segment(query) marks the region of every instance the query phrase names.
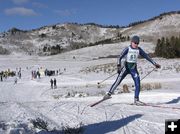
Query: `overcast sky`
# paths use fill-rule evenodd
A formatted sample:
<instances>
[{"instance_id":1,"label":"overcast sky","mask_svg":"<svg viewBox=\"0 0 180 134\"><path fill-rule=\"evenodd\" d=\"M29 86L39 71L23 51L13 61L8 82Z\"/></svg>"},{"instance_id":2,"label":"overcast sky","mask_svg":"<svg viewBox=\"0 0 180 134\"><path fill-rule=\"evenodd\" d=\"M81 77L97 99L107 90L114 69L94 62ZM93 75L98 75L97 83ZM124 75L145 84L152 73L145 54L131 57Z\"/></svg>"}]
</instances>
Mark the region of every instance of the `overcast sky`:
<instances>
[{"instance_id":1,"label":"overcast sky","mask_svg":"<svg viewBox=\"0 0 180 134\"><path fill-rule=\"evenodd\" d=\"M0 32L6 31L13 27L15 27L24 30L28 30L41 27L42 26L55 24L60 23L72 22L81 23L87 23L91 22L104 25L114 25L125 26L131 23L144 20L149 19L160 14L165 12L176 11L180 11L180 0L0 0Z\"/></svg>"}]
</instances>

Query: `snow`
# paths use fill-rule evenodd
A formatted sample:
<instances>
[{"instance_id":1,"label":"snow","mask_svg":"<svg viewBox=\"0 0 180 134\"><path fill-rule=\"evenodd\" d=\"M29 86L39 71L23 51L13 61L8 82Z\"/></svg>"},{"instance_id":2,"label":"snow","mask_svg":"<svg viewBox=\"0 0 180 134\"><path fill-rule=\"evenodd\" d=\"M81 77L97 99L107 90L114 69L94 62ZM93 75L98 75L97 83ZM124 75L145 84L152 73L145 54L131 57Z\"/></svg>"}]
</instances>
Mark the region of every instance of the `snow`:
<instances>
[{"instance_id":1,"label":"snow","mask_svg":"<svg viewBox=\"0 0 180 134\"><path fill-rule=\"evenodd\" d=\"M180 92L179 88L180 74L180 59L173 59L171 60L160 58L153 59L158 63L162 65L162 68L154 71L144 79L142 81L144 88L140 95L140 100L149 104L160 106L158 107L128 105L133 102L134 91L133 82L130 76L127 77L118 88L112 98L99 104L94 107L90 107L89 105L101 99L113 83L117 75L114 76L104 82L98 87L97 83L114 74L116 70L113 70L112 67L106 65L116 66L116 58L105 58L99 59L99 57L105 57L109 55L117 55L130 43L125 42L120 44L110 44L80 49L54 56L45 57L17 55L0 56L0 71L9 69L16 71L16 68L22 67L22 78L18 80L17 84L14 84L14 77L9 77L0 84L0 133L4 134L15 133L31 134L35 133L42 134L63 133L65 128L75 128L82 127L85 134L158 134L165 133L165 120L170 119L176 119L180 118ZM43 69L61 70L61 75L50 76L50 77L42 75L40 79L31 79L31 71L42 67ZM154 68L150 63L143 59L139 59L138 69L141 77L142 78ZM32 122L38 120L46 122L48 131L42 128L35 127ZM149 42L145 43L142 43L141 47L147 51L152 52L154 49L154 45ZM51 89L50 87L50 79L57 78L57 89ZM130 93L122 93L122 85L127 83ZM146 84L150 84L149 90L147 90ZM107 68L111 70L109 72L103 70ZM86 71L87 66L90 71ZM76 59L72 59L74 55ZM67 71L63 71L65 67Z\"/></svg>"}]
</instances>

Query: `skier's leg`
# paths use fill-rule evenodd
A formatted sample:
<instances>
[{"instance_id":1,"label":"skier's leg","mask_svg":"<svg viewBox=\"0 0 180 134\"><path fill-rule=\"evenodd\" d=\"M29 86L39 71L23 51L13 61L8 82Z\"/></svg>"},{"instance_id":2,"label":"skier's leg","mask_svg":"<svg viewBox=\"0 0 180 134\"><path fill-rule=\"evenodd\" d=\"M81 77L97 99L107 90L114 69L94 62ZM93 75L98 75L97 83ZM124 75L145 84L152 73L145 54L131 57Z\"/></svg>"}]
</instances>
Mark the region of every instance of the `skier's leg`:
<instances>
[{"instance_id":1,"label":"skier's leg","mask_svg":"<svg viewBox=\"0 0 180 134\"><path fill-rule=\"evenodd\" d=\"M109 91L109 93L111 93L112 94L117 87L125 77L128 73L128 72L125 67L123 67L121 73L119 74L118 75L115 81L111 87Z\"/></svg>"},{"instance_id":2,"label":"skier's leg","mask_svg":"<svg viewBox=\"0 0 180 134\"><path fill-rule=\"evenodd\" d=\"M135 87L135 93L134 98L135 100L139 100L140 88L140 78L138 72L136 68L132 69L130 71L132 77L134 81Z\"/></svg>"}]
</instances>

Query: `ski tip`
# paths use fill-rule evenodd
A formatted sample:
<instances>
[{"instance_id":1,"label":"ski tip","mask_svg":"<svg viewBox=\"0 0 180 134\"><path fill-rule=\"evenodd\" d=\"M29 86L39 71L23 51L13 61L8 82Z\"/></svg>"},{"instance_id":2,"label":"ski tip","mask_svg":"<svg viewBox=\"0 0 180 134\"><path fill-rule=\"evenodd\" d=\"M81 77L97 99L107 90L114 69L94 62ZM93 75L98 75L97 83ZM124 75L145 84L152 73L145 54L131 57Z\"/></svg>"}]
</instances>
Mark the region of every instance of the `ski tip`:
<instances>
[{"instance_id":1,"label":"ski tip","mask_svg":"<svg viewBox=\"0 0 180 134\"><path fill-rule=\"evenodd\" d=\"M100 100L88 106L92 107L104 101L112 98L113 97L110 97L106 99L103 98Z\"/></svg>"},{"instance_id":2,"label":"ski tip","mask_svg":"<svg viewBox=\"0 0 180 134\"><path fill-rule=\"evenodd\" d=\"M93 107L98 104L92 104L88 106Z\"/></svg>"}]
</instances>

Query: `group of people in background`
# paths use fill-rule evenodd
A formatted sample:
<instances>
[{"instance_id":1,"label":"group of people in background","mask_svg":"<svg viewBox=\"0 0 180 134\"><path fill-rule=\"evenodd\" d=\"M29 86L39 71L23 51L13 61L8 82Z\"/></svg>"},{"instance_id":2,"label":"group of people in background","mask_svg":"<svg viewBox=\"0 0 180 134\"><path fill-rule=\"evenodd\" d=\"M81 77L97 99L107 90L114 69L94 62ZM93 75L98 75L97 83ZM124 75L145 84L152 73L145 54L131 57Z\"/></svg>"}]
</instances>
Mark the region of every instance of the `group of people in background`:
<instances>
[{"instance_id":1,"label":"group of people in background","mask_svg":"<svg viewBox=\"0 0 180 134\"><path fill-rule=\"evenodd\" d=\"M8 78L9 77L13 77L14 79L14 84L17 84L18 83L18 79L21 79L22 73L21 66L20 68L16 68L16 71L12 71L9 69L8 69L4 71L0 71L0 81L2 82ZM43 72L44 74L44 76L54 76L62 74L60 71L60 69L56 70L51 70L45 69L44 72L42 68L43 67L39 68L36 70L32 70L31 72L31 76L32 80L38 78L40 79L42 74ZM54 79L52 78L50 79L51 89L56 89L57 87L57 81L55 77ZM30 68L26 67L27 70L30 70L28 69ZM64 71L66 71L66 68L64 68Z\"/></svg>"},{"instance_id":2,"label":"group of people in background","mask_svg":"<svg viewBox=\"0 0 180 134\"><path fill-rule=\"evenodd\" d=\"M33 79L39 78L40 79L41 78L41 74L40 74L39 70L37 71L33 71L31 72L32 78Z\"/></svg>"},{"instance_id":3,"label":"group of people in background","mask_svg":"<svg viewBox=\"0 0 180 134\"><path fill-rule=\"evenodd\" d=\"M21 79L21 68L16 68L16 71L11 71L13 70L8 69L4 71L1 71L0 74L0 80L1 82L5 80L9 77L16 77L20 79ZM17 79L16 82L17 84Z\"/></svg>"},{"instance_id":4,"label":"group of people in background","mask_svg":"<svg viewBox=\"0 0 180 134\"><path fill-rule=\"evenodd\" d=\"M54 75L58 76L56 75L61 75L63 72L62 73L60 69L56 70L50 70L46 68L44 71L42 67L39 68L36 70L32 70L31 73L32 79L36 79L39 78L40 79L42 75L47 76L56 76ZM64 68L64 73L66 70L66 68Z\"/></svg>"}]
</instances>

